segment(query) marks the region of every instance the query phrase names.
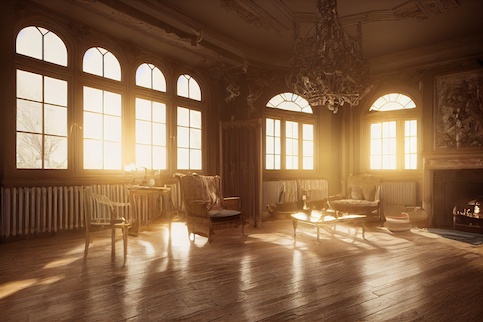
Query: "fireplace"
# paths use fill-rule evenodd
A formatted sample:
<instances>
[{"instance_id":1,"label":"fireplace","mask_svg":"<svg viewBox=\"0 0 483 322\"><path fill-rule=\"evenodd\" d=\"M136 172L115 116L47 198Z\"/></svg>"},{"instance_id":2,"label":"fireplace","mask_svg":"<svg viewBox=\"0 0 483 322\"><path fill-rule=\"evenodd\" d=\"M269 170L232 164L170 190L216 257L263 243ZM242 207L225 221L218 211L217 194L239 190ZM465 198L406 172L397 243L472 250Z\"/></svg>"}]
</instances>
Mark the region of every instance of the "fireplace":
<instances>
[{"instance_id":1,"label":"fireplace","mask_svg":"<svg viewBox=\"0 0 483 322\"><path fill-rule=\"evenodd\" d=\"M428 212L430 226L444 228L453 228L453 208L479 196L483 196L483 155L460 155L447 156L427 157L424 160L423 197L423 207Z\"/></svg>"}]
</instances>

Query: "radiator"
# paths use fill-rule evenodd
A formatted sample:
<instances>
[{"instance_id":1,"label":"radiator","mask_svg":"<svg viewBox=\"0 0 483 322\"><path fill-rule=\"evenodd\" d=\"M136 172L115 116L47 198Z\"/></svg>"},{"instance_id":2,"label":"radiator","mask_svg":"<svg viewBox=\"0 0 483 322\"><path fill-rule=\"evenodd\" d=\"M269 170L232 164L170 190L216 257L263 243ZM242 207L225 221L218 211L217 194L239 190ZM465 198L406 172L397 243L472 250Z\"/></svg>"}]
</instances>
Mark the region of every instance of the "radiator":
<instances>
[{"instance_id":1,"label":"radiator","mask_svg":"<svg viewBox=\"0 0 483 322\"><path fill-rule=\"evenodd\" d=\"M301 201L304 193L308 200L321 200L328 197L328 182L324 179L301 179L297 180L264 181L262 187L262 205L266 205L273 204L273 205Z\"/></svg>"},{"instance_id":2,"label":"radiator","mask_svg":"<svg viewBox=\"0 0 483 322\"><path fill-rule=\"evenodd\" d=\"M84 225L84 209L83 186L71 186L67 187L24 187L0 188L0 235L2 239L18 236L27 236L36 234L83 229ZM129 202L129 193L126 185L92 185L92 192L105 195L113 201L122 202ZM148 222L151 218L147 212L147 207L142 207L139 215L141 224ZM118 214L128 219L133 215L129 211L122 210ZM156 200L160 207L164 200ZM175 185L173 195L177 193Z\"/></svg>"},{"instance_id":3,"label":"radiator","mask_svg":"<svg viewBox=\"0 0 483 322\"><path fill-rule=\"evenodd\" d=\"M384 204L404 205L409 206L415 206L417 201L417 182L384 182L382 186L382 199Z\"/></svg>"}]
</instances>

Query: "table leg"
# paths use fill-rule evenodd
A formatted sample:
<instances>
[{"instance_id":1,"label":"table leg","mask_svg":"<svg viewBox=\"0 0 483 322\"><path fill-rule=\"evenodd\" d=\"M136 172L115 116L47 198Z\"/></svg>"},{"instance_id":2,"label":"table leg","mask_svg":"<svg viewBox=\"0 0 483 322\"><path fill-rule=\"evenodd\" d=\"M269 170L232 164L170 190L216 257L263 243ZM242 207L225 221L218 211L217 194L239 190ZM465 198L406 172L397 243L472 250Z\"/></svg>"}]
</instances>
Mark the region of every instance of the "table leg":
<instances>
[{"instance_id":1,"label":"table leg","mask_svg":"<svg viewBox=\"0 0 483 322\"><path fill-rule=\"evenodd\" d=\"M296 230L298 222L297 219L292 219L294 234L294 244L296 241Z\"/></svg>"}]
</instances>

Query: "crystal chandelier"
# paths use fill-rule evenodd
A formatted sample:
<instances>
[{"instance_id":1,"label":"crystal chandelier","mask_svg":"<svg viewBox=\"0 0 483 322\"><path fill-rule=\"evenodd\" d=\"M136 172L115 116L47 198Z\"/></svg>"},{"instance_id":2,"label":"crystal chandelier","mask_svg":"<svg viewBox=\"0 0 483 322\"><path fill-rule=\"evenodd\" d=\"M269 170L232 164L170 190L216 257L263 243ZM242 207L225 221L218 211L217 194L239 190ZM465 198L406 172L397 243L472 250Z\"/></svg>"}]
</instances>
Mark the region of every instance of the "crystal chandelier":
<instances>
[{"instance_id":1,"label":"crystal chandelier","mask_svg":"<svg viewBox=\"0 0 483 322\"><path fill-rule=\"evenodd\" d=\"M369 65L362 52L360 24L358 28L359 37L353 38L343 30L338 19L336 8L337 8L336 0L318 0L318 11L316 16L315 35L304 38L299 37L295 38L294 55L290 61L292 70L285 80L293 92L305 98L311 106L324 106L335 113L345 104L356 106L359 102L370 90L373 86Z\"/></svg>"}]
</instances>

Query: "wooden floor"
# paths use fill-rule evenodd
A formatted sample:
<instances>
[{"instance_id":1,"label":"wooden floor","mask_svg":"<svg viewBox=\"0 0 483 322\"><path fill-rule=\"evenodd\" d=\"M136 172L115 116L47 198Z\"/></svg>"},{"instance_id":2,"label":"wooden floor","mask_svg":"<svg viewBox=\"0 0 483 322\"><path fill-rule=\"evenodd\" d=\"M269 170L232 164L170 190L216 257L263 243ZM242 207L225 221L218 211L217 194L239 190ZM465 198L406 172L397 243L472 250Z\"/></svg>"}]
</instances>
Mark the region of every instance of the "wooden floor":
<instances>
[{"instance_id":1,"label":"wooden floor","mask_svg":"<svg viewBox=\"0 0 483 322\"><path fill-rule=\"evenodd\" d=\"M218 233L211 245L204 237L197 237L195 243L189 243L184 222L173 223L171 240L166 220L156 223L136 237L129 237L129 253L126 266L122 267L122 240L117 241L117 258L111 264L109 232L98 232L92 242L88 259L83 258L84 241L82 233L65 233L54 236L0 244L0 321L56 321L60 320L91 321L95 320L110 321L128 320L153 321L185 320L190 321L283 321L287 320L318 321L483 321L483 247L445 239L422 230L394 233L376 226L367 227L365 241L349 227L338 226L338 233L333 237L324 232L318 245L315 228L299 224L296 245L290 220L263 222L263 227L246 229L250 236L244 238L237 229Z\"/></svg>"}]
</instances>

